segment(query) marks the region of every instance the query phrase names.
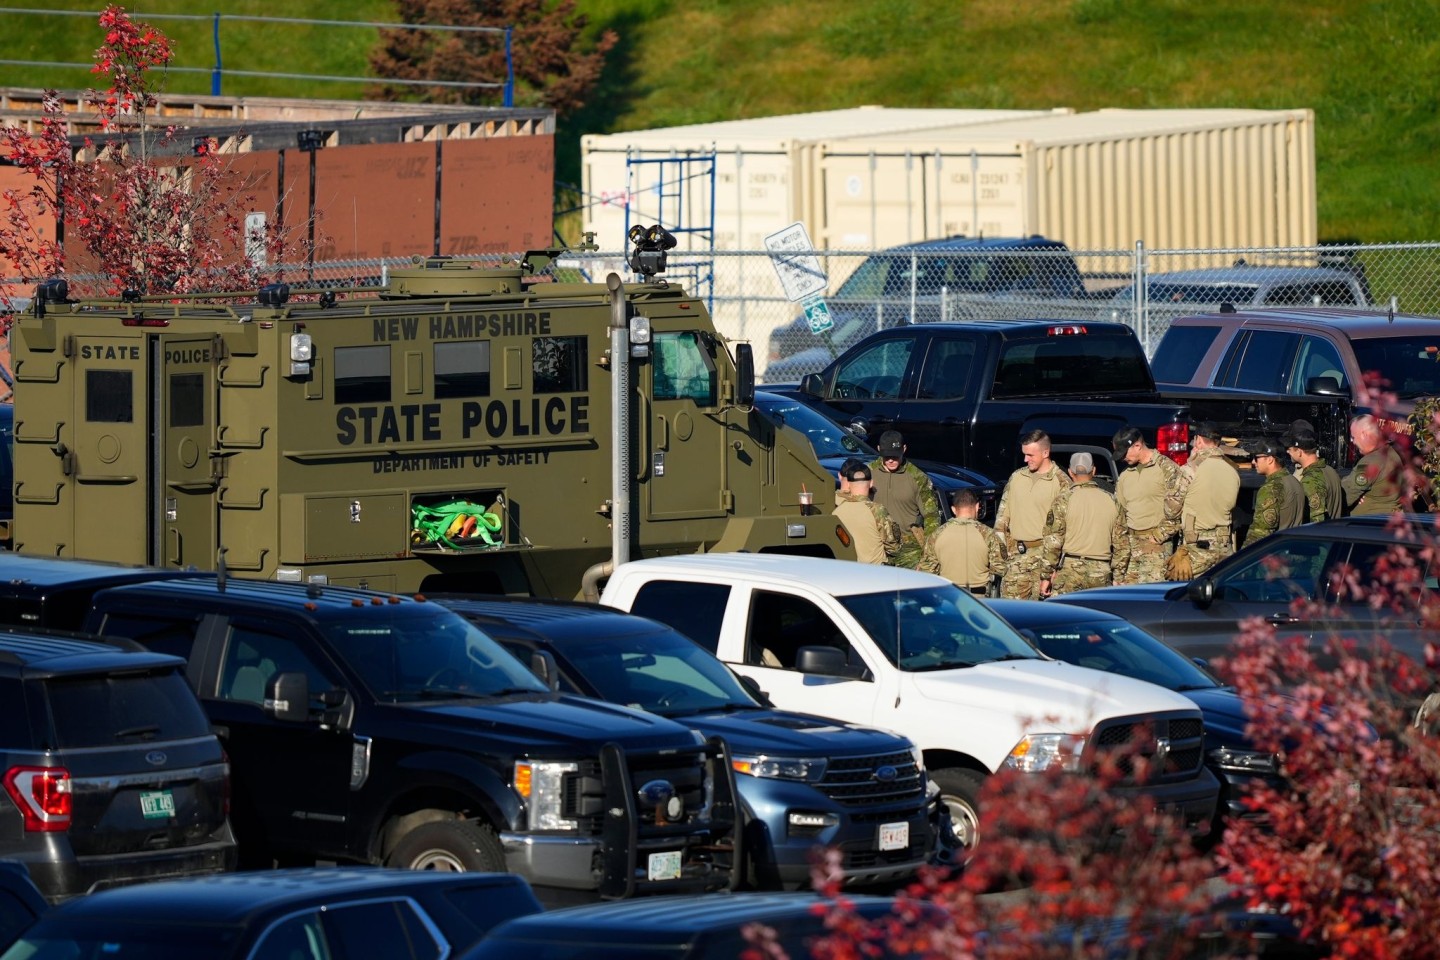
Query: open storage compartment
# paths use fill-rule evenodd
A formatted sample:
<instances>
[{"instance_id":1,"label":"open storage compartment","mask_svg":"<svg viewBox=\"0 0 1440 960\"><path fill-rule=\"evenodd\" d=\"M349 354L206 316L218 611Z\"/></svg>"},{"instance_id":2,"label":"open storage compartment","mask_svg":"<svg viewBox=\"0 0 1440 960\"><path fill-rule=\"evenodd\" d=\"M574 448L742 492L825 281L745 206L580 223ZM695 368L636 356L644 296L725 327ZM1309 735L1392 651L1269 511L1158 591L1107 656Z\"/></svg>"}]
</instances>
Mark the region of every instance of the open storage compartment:
<instances>
[{"instance_id":1,"label":"open storage compartment","mask_svg":"<svg viewBox=\"0 0 1440 960\"><path fill-rule=\"evenodd\" d=\"M411 553L461 553L500 549L510 544L507 495L501 487L436 493L414 494L411 498Z\"/></svg>"}]
</instances>

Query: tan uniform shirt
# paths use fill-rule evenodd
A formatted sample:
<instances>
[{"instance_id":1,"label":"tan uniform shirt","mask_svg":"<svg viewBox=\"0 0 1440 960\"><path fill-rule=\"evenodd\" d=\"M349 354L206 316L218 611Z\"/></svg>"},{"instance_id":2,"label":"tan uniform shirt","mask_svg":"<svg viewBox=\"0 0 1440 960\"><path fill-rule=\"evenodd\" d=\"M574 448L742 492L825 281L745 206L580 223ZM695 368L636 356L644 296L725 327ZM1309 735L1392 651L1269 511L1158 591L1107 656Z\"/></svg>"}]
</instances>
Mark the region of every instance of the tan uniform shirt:
<instances>
[{"instance_id":1,"label":"tan uniform shirt","mask_svg":"<svg viewBox=\"0 0 1440 960\"><path fill-rule=\"evenodd\" d=\"M1124 511L1127 525L1133 530L1148 530L1159 528L1154 540L1165 540L1178 528L1184 490L1180 467L1159 451L1153 451L1149 464L1132 464L1121 473L1116 485L1116 497Z\"/></svg>"},{"instance_id":2,"label":"tan uniform shirt","mask_svg":"<svg viewBox=\"0 0 1440 960\"><path fill-rule=\"evenodd\" d=\"M1109 561L1112 554L1112 540L1115 530L1118 507L1113 496L1092 481L1073 485L1059 497L1052 511L1055 526L1047 540L1046 558L1048 567L1053 570L1064 556Z\"/></svg>"},{"instance_id":3,"label":"tan uniform shirt","mask_svg":"<svg viewBox=\"0 0 1440 960\"><path fill-rule=\"evenodd\" d=\"M1003 544L999 536L990 528L973 519L954 518L942 525L933 537L927 540L918 569L926 572L937 573L959 586L976 591L982 591L990 585L993 576L1005 573L1005 556Z\"/></svg>"},{"instance_id":4,"label":"tan uniform shirt","mask_svg":"<svg viewBox=\"0 0 1440 960\"><path fill-rule=\"evenodd\" d=\"M1223 537L1228 540L1231 534L1232 512L1237 500L1241 482L1238 470L1218 449L1214 447L1196 451L1182 470L1190 476L1190 482L1185 492L1182 513L1182 523L1186 542L1191 543L1198 539L1213 539L1223 531Z\"/></svg>"},{"instance_id":5,"label":"tan uniform shirt","mask_svg":"<svg viewBox=\"0 0 1440 960\"><path fill-rule=\"evenodd\" d=\"M1061 491L1071 486L1072 482L1065 472L1052 462L1048 470L1032 473L1026 466L1016 470L1008 480L997 511L995 532L1011 540L1031 543L1042 539L1046 532L1050 509Z\"/></svg>"},{"instance_id":6,"label":"tan uniform shirt","mask_svg":"<svg viewBox=\"0 0 1440 960\"><path fill-rule=\"evenodd\" d=\"M857 560L868 563L884 564L899 547L900 533L883 506L871 502L867 496L841 495L833 513L842 522L854 541Z\"/></svg>"}]
</instances>

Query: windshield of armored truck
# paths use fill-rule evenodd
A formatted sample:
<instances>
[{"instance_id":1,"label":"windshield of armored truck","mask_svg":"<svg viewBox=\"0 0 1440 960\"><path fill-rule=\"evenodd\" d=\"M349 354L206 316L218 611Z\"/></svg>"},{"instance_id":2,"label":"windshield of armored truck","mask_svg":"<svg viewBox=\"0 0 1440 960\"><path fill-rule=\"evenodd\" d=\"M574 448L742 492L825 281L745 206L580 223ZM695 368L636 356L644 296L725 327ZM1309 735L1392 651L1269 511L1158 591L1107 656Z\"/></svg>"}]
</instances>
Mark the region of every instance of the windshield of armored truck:
<instances>
[{"instance_id":1,"label":"windshield of armored truck","mask_svg":"<svg viewBox=\"0 0 1440 960\"><path fill-rule=\"evenodd\" d=\"M836 597L874 640L885 657L902 670L916 672L964 668L1004 659L1038 659L1044 656L1012 628L967 593L952 585Z\"/></svg>"},{"instance_id":2,"label":"windshield of armored truck","mask_svg":"<svg viewBox=\"0 0 1440 960\"><path fill-rule=\"evenodd\" d=\"M406 702L445 696L480 697L517 692L547 693L545 685L489 636L458 615L434 605L402 607L357 608L356 613L368 615L343 618L324 625L333 653L345 662L379 701Z\"/></svg>"}]
</instances>

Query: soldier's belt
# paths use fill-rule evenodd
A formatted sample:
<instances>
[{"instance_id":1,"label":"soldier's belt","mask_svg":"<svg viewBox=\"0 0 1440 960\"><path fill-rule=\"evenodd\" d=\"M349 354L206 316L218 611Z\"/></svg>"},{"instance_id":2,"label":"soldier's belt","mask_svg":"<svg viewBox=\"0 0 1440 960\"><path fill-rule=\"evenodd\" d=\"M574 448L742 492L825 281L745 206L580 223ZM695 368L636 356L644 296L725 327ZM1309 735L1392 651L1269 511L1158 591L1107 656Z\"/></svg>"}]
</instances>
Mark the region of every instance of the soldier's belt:
<instances>
[{"instance_id":1,"label":"soldier's belt","mask_svg":"<svg viewBox=\"0 0 1440 960\"><path fill-rule=\"evenodd\" d=\"M1016 542L1024 546L1028 549L1033 549L1042 545L1043 543L1043 537L1042 539L1030 540L1017 540Z\"/></svg>"},{"instance_id":2,"label":"soldier's belt","mask_svg":"<svg viewBox=\"0 0 1440 960\"><path fill-rule=\"evenodd\" d=\"M1109 563L1111 559L1109 556L1100 557L1094 556L1089 556L1070 554L1064 554L1062 558L1067 560L1074 559Z\"/></svg>"},{"instance_id":3,"label":"soldier's belt","mask_svg":"<svg viewBox=\"0 0 1440 960\"><path fill-rule=\"evenodd\" d=\"M963 588L973 595L979 597L986 597L988 594L988 585L982 585L980 586L970 586Z\"/></svg>"}]
</instances>

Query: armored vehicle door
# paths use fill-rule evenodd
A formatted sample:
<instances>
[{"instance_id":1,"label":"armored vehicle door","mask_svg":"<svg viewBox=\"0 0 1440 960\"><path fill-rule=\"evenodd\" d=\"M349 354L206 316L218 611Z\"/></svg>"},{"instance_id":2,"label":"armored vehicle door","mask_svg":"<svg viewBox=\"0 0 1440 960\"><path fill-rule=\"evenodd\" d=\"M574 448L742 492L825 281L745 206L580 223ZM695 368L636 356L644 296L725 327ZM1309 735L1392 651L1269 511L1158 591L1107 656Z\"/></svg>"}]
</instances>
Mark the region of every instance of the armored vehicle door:
<instances>
[{"instance_id":1,"label":"armored vehicle door","mask_svg":"<svg viewBox=\"0 0 1440 960\"><path fill-rule=\"evenodd\" d=\"M216 566L217 480L210 452L215 448L214 435L215 386L214 381L216 347L211 337L161 337L155 361L158 366L158 408L155 415L159 489L154 493L161 512L153 529L152 564L210 570Z\"/></svg>"},{"instance_id":2,"label":"armored vehicle door","mask_svg":"<svg viewBox=\"0 0 1440 960\"><path fill-rule=\"evenodd\" d=\"M135 555L139 545L147 542L147 523L151 501L142 478L148 473L149 430L147 416L150 392L149 370L145 361L146 341L142 336L76 336L73 351L77 361L77 416L73 435L75 446L70 464L75 543L70 546L74 554L92 559L131 563L144 559Z\"/></svg>"},{"instance_id":3,"label":"armored vehicle door","mask_svg":"<svg viewBox=\"0 0 1440 960\"><path fill-rule=\"evenodd\" d=\"M722 446L726 439L723 413L718 407L718 374L713 352L716 347L697 331L655 332L652 368L652 409L649 413L649 444L639 454L648 457L648 518L653 519L678 519L722 516L725 512L724 499L728 485Z\"/></svg>"}]
</instances>

